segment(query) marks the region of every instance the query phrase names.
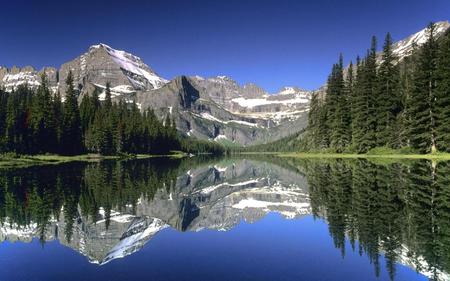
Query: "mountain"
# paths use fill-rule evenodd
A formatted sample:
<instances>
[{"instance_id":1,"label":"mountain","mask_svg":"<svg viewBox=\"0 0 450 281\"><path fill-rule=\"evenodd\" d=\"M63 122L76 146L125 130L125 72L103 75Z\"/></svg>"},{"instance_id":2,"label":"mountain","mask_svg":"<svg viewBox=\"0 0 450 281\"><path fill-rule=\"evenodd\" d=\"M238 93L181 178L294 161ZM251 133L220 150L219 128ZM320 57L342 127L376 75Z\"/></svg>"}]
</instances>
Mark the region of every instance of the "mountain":
<instances>
[{"instance_id":1,"label":"mountain","mask_svg":"<svg viewBox=\"0 0 450 281\"><path fill-rule=\"evenodd\" d=\"M251 82L242 86L229 77L221 76L206 78L198 76L179 76L169 81L159 75L138 57L125 51L117 50L105 44L99 44L90 47L87 52L69 62L63 64L60 69L46 67L39 71L29 66L22 68L13 67L9 69L0 66L0 85L11 91L24 83L36 88L40 83L40 76L44 71L47 75L51 88L54 92L59 91L64 95L65 89L64 81L69 71L73 72L75 86L79 93L80 100L84 95L92 93L96 88L100 93L100 99L104 98L104 91L108 81L111 85L113 100L123 100L129 103L135 102L141 110L152 108L161 119L170 114L175 120L178 130L185 135L224 143L244 146L271 142L303 130L307 124L307 118L312 92L295 87L283 87L279 92L271 94ZM411 54L416 45L419 46L426 41L425 29L394 44L393 50L400 60ZM436 35L441 36L450 26L449 21L437 22ZM314 92L323 95L326 89L326 85Z\"/></svg>"},{"instance_id":2,"label":"mountain","mask_svg":"<svg viewBox=\"0 0 450 281\"><path fill-rule=\"evenodd\" d=\"M420 46L426 42L427 36L426 29L422 29L422 30L408 37L393 44L392 49L394 54L401 60L406 57L412 54L414 48ZM450 25L449 21L441 21L436 23L435 32L436 37L438 37L445 33L449 29ZM381 59L381 55L377 58Z\"/></svg>"},{"instance_id":3,"label":"mountain","mask_svg":"<svg viewBox=\"0 0 450 281\"><path fill-rule=\"evenodd\" d=\"M189 136L231 144L244 145L271 141L286 136L292 131L297 131L305 128L310 92L295 88L283 88L280 92L271 95L255 84L240 85L230 78L223 76L209 78L180 76L169 81L161 77L138 57L124 51L114 49L105 44L98 44L90 47L87 52L69 62L63 64L60 69L48 68L38 71L31 67L6 69L0 67L0 85L11 91L24 83L35 89L40 83L40 76L43 72L47 74L51 88L54 92L59 91L63 96L65 91L65 80L70 70L73 72L75 88L79 91L79 101L85 95L98 89L100 99L104 99L105 84L110 83L113 100L123 100L130 103L135 102L142 111L150 107L162 118L169 114L175 119L179 131ZM294 122L298 119L304 121Z\"/></svg>"}]
</instances>

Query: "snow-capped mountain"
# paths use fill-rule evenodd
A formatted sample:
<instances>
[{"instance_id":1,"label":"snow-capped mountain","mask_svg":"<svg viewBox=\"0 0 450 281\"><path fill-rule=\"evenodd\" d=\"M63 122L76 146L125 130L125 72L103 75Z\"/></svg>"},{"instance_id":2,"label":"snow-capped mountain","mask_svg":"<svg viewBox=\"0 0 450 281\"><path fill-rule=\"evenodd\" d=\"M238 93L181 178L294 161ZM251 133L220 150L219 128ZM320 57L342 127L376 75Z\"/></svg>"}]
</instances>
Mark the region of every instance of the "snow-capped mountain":
<instances>
[{"instance_id":1,"label":"snow-capped mountain","mask_svg":"<svg viewBox=\"0 0 450 281\"><path fill-rule=\"evenodd\" d=\"M219 76L205 79L199 76L187 77L181 76L169 81L161 77L138 57L125 51L115 49L105 44L92 45L83 55L63 64L60 69L46 68L41 71L37 71L30 67L21 69L15 68L10 69L0 68L0 85L11 91L24 84L36 89L40 84L42 71L46 73L52 90L64 95L66 86L64 82L69 72L73 73L75 87L81 97L98 89L100 99L104 99L106 84L110 83L113 100L124 100L128 102L135 102L143 111L151 106L161 119L170 113L175 120L178 129L187 135L222 142L246 145L270 141L286 136L292 132L300 130L305 126L309 101L308 91L305 96L294 95L288 100L286 93L271 95L255 84L240 85L229 77Z\"/></svg>"},{"instance_id":2,"label":"snow-capped mountain","mask_svg":"<svg viewBox=\"0 0 450 281\"><path fill-rule=\"evenodd\" d=\"M407 56L411 55L415 47L419 47L425 43L427 39L427 29L422 29L422 30L408 37L393 44L392 49L393 52L400 60ZM438 37L446 32L450 27L450 23L447 21L441 21L436 23L435 32L435 36Z\"/></svg>"},{"instance_id":3,"label":"snow-capped mountain","mask_svg":"<svg viewBox=\"0 0 450 281\"><path fill-rule=\"evenodd\" d=\"M246 84L242 86L229 77L221 76L206 78L195 76L190 77L180 76L169 81L161 77L138 57L125 51L115 49L105 44L92 45L84 54L71 61L63 64L60 69L46 68L38 71L30 67L8 69L0 66L0 85L11 91L23 84L27 84L31 87L37 87L41 81L40 74L46 72L52 91L59 91L64 96L65 88L65 80L69 71L73 72L75 87L81 96L92 93L96 88L100 93L100 99L104 98L104 93L107 83L111 83L111 91L114 100L124 100L128 102L136 102L140 109L144 110L150 107L162 118L169 114L175 119L179 131L187 135L232 144L247 145L263 143L276 140L303 130L306 126L310 99L313 92L294 87L283 87L279 92L271 94L253 83ZM400 60L411 53L416 45L419 46L426 41L426 29L394 44L393 50ZM446 21L436 23L436 38L449 29L450 24ZM323 95L326 85L315 92Z\"/></svg>"},{"instance_id":4,"label":"snow-capped mountain","mask_svg":"<svg viewBox=\"0 0 450 281\"><path fill-rule=\"evenodd\" d=\"M60 71L60 77L63 81L70 70L74 76L74 83L80 91L81 95L91 93L95 87L103 91L109 81L111 85L113 95L118 97L123 95L128 96L139 91L146 91L160 88L168 82L157 74L138 57L134 55L121 50L116 50L105 44L98 44L90 47L87 52L73 60L62 65ZM60 83L60 89L61 93L65 93L65 83Z\"/></svg>"}]
</instances>

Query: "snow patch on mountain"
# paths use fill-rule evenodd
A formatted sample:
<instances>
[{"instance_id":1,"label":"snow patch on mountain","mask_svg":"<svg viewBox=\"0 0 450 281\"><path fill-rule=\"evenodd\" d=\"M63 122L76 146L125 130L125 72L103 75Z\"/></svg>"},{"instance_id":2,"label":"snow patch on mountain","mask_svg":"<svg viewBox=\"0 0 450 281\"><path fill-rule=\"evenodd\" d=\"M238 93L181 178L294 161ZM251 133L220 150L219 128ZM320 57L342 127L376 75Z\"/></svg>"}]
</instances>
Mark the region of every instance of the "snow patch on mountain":
<instances>
[{"instance_id":1,"label":"snow patch on mountain","mask_svg":"<svg viewBox=\"0 0 450 281\"><path fill-rule=\"evenodd\" d=\"M397 42L393 44L393 48L392 49L394 54L400 59L405 57L411 54L414 50L414 46L419 47L426 42L428 38L427 30L426 28L414 34L403 40ZM444 32L450 28L450 23L447 21L436 22L436 27L434 35L437 37L444 33Z\"/></svg>"},{"instance_id":2,"label":"snow patch on mountain","mask_svg":"<svg viewBox=\"0 0 450 281\"><path fill-rule=\"evenodd\" d=\"M110 92L112 96L121 96L124 94L131 94L137 92L129 85L120 85L110 88ZM101 89L102 89L102 91L99 95L99 99L103 101L106 97L106 86L94 83L95 86Z\"/></svg>"},{"instance_id":3,"label":"snow patch on mountain","mask_svg":"<svg viewBox=\"0 0 450 281\"><path fill-rule=\"evenodd\" d=\"M152 85L154 89L160 88L168 82L168 80L164 79L152 72L148 66L138 57L122 50L116 50L105 44L101 43L102 44L90 46L90 50L93 49L104 48L116 63L120 65L121 68L129 72L143 77ZM129 76L130 82L139 84L143 84L142 83Z\"/></svg>"},{"instance_id":4,"label":"snow patch on mountain","mask_svg":"<svg viewBox=\"0 0 450 281\"><path fill-rule=\"evenodd\" d=\"M11 73L6 74L3 78L3 85L6 89L8 91L16 90L20 85L27 85L32 88L37 87L41 84L40 83L36 74L36 73L29 71L26 72L20 72L16 74L9 74Z\"/></svg>"},{"instance_id":5,"label":"snow patch on mountain","mask_svg":"<svg viewBox=\"0 0 450 281\"><path fill-rule=\"evenodd\" d=\"M295 94L296 92L296 90L292 87L284 87L281 91L276 94L280 95Z\"/></svg>"},{"instance_id":6,"label":"snow patch on mountain","mask_svg":"<svg viewBox=\"0 0 450 281\"><path fill-rule=\"evenodd\" d=\"M253 108L258 106L269 105L274 105L279 104L289 106L293 106L297 104L307 104L309 103L309 99L302 97L296 97L291 99L281 100L273 100L261 98L248 99L241 97L233 99L232 98L232 102L234 102L238 104L243 107L249 108Z\"/></svg>"},{"instance_id":7,"label":"snow patch on mountain","mask_svg":"<svg viewBox=\"0 0 450 281\"><path fill-rule=\"evenodd\" d=\"M233 123L251 127L263 127L258 124L246 121L238 120L229 120L225 121L215 117L209 113L207 112L203 112L200 114L194 114L194 116L208 120L220 123L225 124Z\"/></svg>"}]
</instances>

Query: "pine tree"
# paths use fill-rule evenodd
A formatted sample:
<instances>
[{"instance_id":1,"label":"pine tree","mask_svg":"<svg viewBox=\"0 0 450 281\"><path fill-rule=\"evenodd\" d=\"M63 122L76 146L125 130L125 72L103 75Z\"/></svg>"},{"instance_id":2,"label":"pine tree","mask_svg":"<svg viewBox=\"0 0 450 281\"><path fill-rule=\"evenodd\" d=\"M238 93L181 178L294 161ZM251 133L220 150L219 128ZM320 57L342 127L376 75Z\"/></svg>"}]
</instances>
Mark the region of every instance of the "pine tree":
<instances>
[{"instance_id":1,"label":"pine tree","mask_svg":"<svg viewBox=\"0 0 450 281\"><path fill-rule=\"evenodd\" d=\"M56 123L56 133L57 149L60 154L61 141L62 133L62 122L59 121L64 119L63 118L63 107L61 95L59 91L58 91L54 97L53 100L53 112Z\"/></svg>"},{"instance_id":2,"label":"pine tree","mask_svg":"<svg viewBox=\"0 0 450 281\"><path fill-rule=\"evenodd\" d=\"M437 87L435 97L435 109L436 139L436 143L438 150L443 151L450 152L450 34L447 32L440 45L437 64Z\"/></svg>"},{"instance_id":3,"label":"pine tree","mask_svg":"<svg viewBox=\"0 0 450 281\"><path fill-rule=\"evenodd\" d=\"M82 139L81 126L80 115L78 106L76 93L73 84L73 76L70 70L66 80L66 93L64 105L63 127L62 136L62 147L61 149L63 154L72 155L78 154L82 152Z\"/></svg>"},{"instance_id":4,"label":"pine tree","mask_svg":"<svg viewBox=\"0 0 450 281\"><path fill-rule=\"evenodd\" d=\"M105 100L104 102L105 110L109 111L111 109L112 105L111 92L110 87L110 83L108 82L106 83L105 94Z\"/></svg>"},{"instance_id":5,"label":"pine tree","mask_svg":"<svg viewBox=\"0 0 450 281\"><path fill-rule=\"evenodd\" d=\"M346 146L351 147L352 143L352 136L353 122L352 118L353 114L352 110L354 109L352 104L354 99L354 68L353 63L354 62L350 61L344 86L345 101L344 108L344 118L346 126L346 135L348 139Z\"/></svg>"},{"instance_id":6,"label":"pine tree","mask_svg":"<svg viewBox=\"0 0 450 281\"><path fill-rule=\"evenodd\" d=\"M56 152L57 144L57 137L56 122L54 114L54 107L46 75L43 73L41 77L41 83L32 99L33 101L31 113L31 127L33 131L33 137L35 150L33 152Z\"/></svg>"},{"instance_id":7,"label":"pine tree","mask_svg":"<svg viewBox=\"0 0 450 281\"><path fill-rule=\"evenodd\" d=\"M352 103L352 138L353 148L359 153L363 153L375 147L376 145L377 101L377 73L376 50L376 38L372 37L371 49L367 53L366 58L362 61L357 60L357 65L356 80L354 84Z\"/></svg>"},{"instance_id":8,"label":"pine tree","mask_svg":"<svg viewBox=\"0 0 450 281\"><path fill-rule=\"evenodd\" d=\"M325 138L321 134L321 127L325 124L321 124L322 119L320 117L322 106L320 102L319 94L315 92L312 95L310 105L310 109L308 115L308 129L310 140L309 148L319 148L321 141Z\"/></svg>"},{"instance_id":9,"label":"pine tree","mask_svg":"<svg viewBox=\"0 0 450 281\"><path fill-rule=\"evenodd\" d=\"M411 95L411 105L410 109L412 118L410 126L410 142L412 147L422 153L428 153L436 150L435 133L435 127L434 120L435 118L434 107L436 91L437 65L437 43L434 36L435 26L432 22L427 29L427 40L423 45L420 50L417 67L414 73L414 86Z\"/></svg>"},{"instance_id":10,"label":"pine tree","mask_svg":"<svg viewBox=\"0 0 450 281\"><path fill-rule=\"evenodd\" d=\"M378 71L378 87L377 89L378 93L377 98L378 102L377 111L377 146L384 146L395 147L397 140L396 122L397 116L400 112L401 108L401 99L399 85L400 76L398 66L396 63L397 58L395 56L392 51L392 39L390 33L387 33L383 48L382 61Z\"/></svg>"},{"instance_id":11,"label":"pine tree","mask_svg":"<svg viewBox=\"0 0 450 281\"><path fill-rule=\"evenodd\" d=\"M332 102L329 106L334 108L330 110L330 121L331 133L330 146L338 152L342 152L350 143L350 118L348 110L349 109L348 102L348 98L345 89L343 70L343 58L341 53L339 60L339 63L334 66L331 76L328 94L331 95L329 101Z\"/></svg>"},{"instance_id":12,"label":"pine tree","mask_svg":"<svg viewBox=\"0 0 450 281\"><path fill-rule=\"evenodd\" d=\"M363 111L365 107L365 100L362 94L361 86L361 82L363 78L363 71L364 63L358 55L356 62L356 69L355 78L353 82L353 93L351 99L351 113L352 121L351 125L352 131L352 149L357 150L361 143L364 131L364 116Z\"/></svg>"},{"instance_id":13,"label":"pine tree","mask_svg":"<svg viewBox=\"0 0 450 281\"><path fill-rule=\"evenodd\" d=\"M377 143L376 139L377 123L377 109L378 105L377 86L377 72L376 49L377 42L375 35L372 38L371 48L367 56L365 65L364 70L365 71L363 85L362 85L367 104L367 111L365 128L365 132L360 152L361 151L365 152L372 148L376 147Z\"/></svg>"},{"instance_id":14,"label":"pine tree","mask_svg":"<svg viewBox=\"0 0 450 281\"><path fill-rule=\"evenodd\" d=\"M397 146L410 147L410 140L412 119L414 118L412 110L414 106L412 98L413 94L412 94L414 87L414 77L415 69L417 66L417 51L418 53L417 45L413 45L413 50L414 50L412 55L404 58L400 65L401 79L401 88L401 97L403 109L397 121L398 126L399 137Z\"/></svg>"}]
</instances>

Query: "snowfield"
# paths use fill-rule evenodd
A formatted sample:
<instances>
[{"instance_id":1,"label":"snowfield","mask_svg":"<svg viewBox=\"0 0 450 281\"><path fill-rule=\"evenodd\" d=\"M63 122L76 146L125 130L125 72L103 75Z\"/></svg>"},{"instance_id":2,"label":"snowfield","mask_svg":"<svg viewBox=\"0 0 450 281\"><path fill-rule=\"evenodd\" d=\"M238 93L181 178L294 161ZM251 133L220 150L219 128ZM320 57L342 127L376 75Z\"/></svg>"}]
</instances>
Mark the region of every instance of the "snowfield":
<instances>
[{"instance_id":1,"label":"snowfield","mask_svg":"<svg viewBox=\"0 0 450 281\"><path fill-rule=\"evenodd\" d=\"M296 97L292 99L282 100L272 100L260 98L250 99L248 99L241 97L239 98L232 99L232 102L234 102L245 108L251 108L259 106L278 104L281 104L287 106L300 103L303 104L307 104L309 103L309 99L302 97Z\"/></svg>"}]
</instances>

